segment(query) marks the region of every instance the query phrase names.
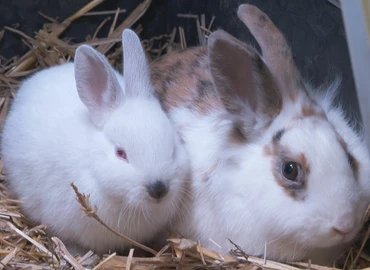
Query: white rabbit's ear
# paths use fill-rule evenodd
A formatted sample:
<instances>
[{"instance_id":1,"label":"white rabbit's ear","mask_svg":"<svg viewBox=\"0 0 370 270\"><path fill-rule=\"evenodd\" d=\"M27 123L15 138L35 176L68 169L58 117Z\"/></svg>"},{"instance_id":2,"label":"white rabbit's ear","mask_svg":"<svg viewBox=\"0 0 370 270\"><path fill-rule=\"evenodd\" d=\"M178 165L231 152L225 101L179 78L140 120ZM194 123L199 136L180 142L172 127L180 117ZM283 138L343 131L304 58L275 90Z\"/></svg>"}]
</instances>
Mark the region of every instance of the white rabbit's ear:
<instances>
[{"instance_id":1,"label":"white rabbit's ear","mask_svg":"<svg viewBox=\"0 0 370 270\"><path fill-rule=\"evenodd\" d=\"M280 112L282 105L282 98L278 88L277 88L268 68L258 54L251 48L224 31L218 30L209 35L208 41L208 55L211 74L215 87L219 93L222 101L228 111L239 116L243 112L247 112L248 117L259 116L263 116L263 120L268 121Z\"/></svg>"},{"instance_id":2,"label":"white rabbit's ear","mask_svg":"<svg viewBox=\"0 0 370 270\"><path fill-rule=\"evenodd\" d=\"M75 56L75 65L74 65L76 85L79 96L81 100L88 109L93 123L100 129L103 125L108 114L120 104L124 96L123 91L118 81L114 71L105 56L100 53L91 47L86 45L82 45L77 48Z\"/></svg>"},{"instance_id":3,"label":"white rabbit's ear","mask_svg":"<svg viewBox=\"0 0 370 270\"><path fill-rule=\"evenodd\" d=\"M127 95L133 97L144 97L149 98L153 96L153 89L151 85L150 77L149 66L145 53L143 49L139 38L134 31L129 29L125 29L122 34L123 60L123 71L125 82L125 90Z\"/></svg>"}]
</instances>

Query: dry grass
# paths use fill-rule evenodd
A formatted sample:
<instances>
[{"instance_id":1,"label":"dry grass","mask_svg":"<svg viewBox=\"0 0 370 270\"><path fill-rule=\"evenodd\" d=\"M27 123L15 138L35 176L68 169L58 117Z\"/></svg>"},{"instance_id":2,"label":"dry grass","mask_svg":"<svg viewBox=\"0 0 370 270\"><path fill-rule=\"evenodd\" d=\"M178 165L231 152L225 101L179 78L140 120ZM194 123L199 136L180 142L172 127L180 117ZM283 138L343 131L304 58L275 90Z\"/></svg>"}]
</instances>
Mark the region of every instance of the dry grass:
<instances>
[{"instance_id":1,"label":"dry grass","mask_svg":"<svg viewBox=\"0 0 370 270\"><path fill-rule=\"evenodd\" d=\"M101 269L230 269L329 269L309 263L298 263L289 265L249 256L242 251L236 244L230 255L222 254L203 248L201 244L188 239L170 238L167 245L157 252L151 248L142 245L109 228L96 214L95 207L90 205L88 195L80 194L77 187L72 184L83 211L90 217L95 219L114 233L131 243L133 247L127 256L119 256L114 253L100 258L91 252L74 257L69 252L60 239L46 236L45 232L46 226L32 224L21 214L19 205L25 203L10 198L3 183L6 177L2 172L0 178L0 269L84 269L88 268ZM92 12L90 11L105 0L94 0L61 23L44 14L40 13L48 22L32 37L28 36L19 30L8 27L0 31L0 43L5 31L10 31L19 35L21 39L30 49L24 56L7 59L0 56L0 130L6 117L10 102L14 95L20 80L38 70L52 65L64 63L73 59L75 50L80 44L73 44L67 39L60 39L60 35L78 19L82 20L84 16L114 16L104 18L96 31L86 38L85 44L89 44L106 55L112 65L120 69L121 64L121 55L120 36L123 29L131 27L145 12L150 4L151 0L145 0L117 26L118 15L126 10ZM153 59L161 55L187 46L184 29L179 27L174 29L171 33L161 35L142 42L149 58ZM355 246L343 256L343 267L354 269L370 267L370 255L365 254L362 250L370 234L370 230L363 235L363 244L359 247ZM215 17L211 18L207 27L205 15L179 14L178 16L194 20L197 26L198 44L205 44L207 37L211 30ZM96 38L102 27L109 23L111 24L109 34L104 38ZM153 257L134 257L134 249L141 249L151 253ZM142 30L140 24L135 30L139 34ZM175 43L175 38L178 34L179 44ZM4 170L0 161L0 173Z\"/></svg>"}]
</instances>

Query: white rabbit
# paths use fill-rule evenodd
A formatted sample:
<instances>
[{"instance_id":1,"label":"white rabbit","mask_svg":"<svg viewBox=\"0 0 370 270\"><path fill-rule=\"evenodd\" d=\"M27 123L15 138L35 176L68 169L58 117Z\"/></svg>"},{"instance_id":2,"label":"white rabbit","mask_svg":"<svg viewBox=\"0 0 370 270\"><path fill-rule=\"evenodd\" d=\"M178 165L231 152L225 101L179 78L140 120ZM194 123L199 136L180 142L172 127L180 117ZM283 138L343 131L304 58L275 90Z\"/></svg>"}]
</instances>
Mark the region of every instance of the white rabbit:
<instances>
[{"instance_id":1,"label":"white rabbit","mask_svg":"<svg viewBox=\"0 0 370 270\"><path fill-rule=\"evenodd\" d=\"M166 55L151 64L153 81L164 107L177 125L187 149L192 169L191 191L195 197L189 203L189 215L175 227L183 236L198 240L206 247L226 252L235 247L227 239L233 240L249 255L263 256L267 247L266 258L284 261L313 259L313 263L331 264L357 235L363 224L362 218L370 201L370 161L366 146L361 138L345 118L342 109L333 105L334 92L338 85L334 84L322 93L315 91L304 83L292 57L291 51L284 37L263 12L251 5L241 5L238 10L238 16L248 27L261 47L263 56L259 55L252 47L219 30L210 34L207 47L198 47Z\"/></svg>"},{"instance_id":2,"label":"white rabbit","mask_svg":"<svg viewBox=\"0 0 370 270\"><path fill-rule=\"evenodd\" d=\"M167 226L179 211L188 174L187 158L177 132L155 97L149 74L148 64L139 39L132 30L124 30L122 36L124 63L124 78L115 71L104 56L87 45L80 46L76 51L75 62L49 68L39 72L23 82L19 89L4 126L2 141L2 155L10 191L26 203L22 204L23 213L34 222L48 225L51 236L56 235L77 252L83 252L90 249L97 253L119 250L128 244L110 232L97 222L81 211L70 182L74 182L81 192L90 195L91 204L97 207L99 217L107 224L119 232L137 241L148 241Z\"/></svg>"}]
</instances>

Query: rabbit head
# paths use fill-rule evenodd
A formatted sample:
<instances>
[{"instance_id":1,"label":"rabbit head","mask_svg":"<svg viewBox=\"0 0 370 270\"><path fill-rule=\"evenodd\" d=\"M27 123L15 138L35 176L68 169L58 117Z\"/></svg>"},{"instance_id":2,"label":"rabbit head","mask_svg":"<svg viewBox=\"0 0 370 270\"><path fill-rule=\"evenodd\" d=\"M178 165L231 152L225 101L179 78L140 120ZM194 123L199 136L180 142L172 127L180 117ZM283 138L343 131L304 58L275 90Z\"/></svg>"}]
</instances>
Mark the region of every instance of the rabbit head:
<instances>
[{"instance_id":1,"label":"rabbit head","mask_svg":"<svg viewBox=\"0 0 370 270\"><path fill-rule=\"evenodd\" d=\"M75 60L75 73L78 95L87 108L90 116L86 121L91 121L95 128L102 130L101 135L105 137L105 145L100 146L95 154L102 155L99 164L95 164L95 172L102 180L99 187L107 197L129 207L141 207L143 211L150 211L157 208L162 209L164 213L157 217L161 218L166 213L174 213L174 211L166 211L168 207L178 207L178 203L186 177L187 170L185 153L175 129L156 98L150 81L148 63L139 39L133 31L125 30L122 35L124 78L118 76L105 57L90 47L85 45L80 46L77 50Z\"/></svg>"}]
</instances>

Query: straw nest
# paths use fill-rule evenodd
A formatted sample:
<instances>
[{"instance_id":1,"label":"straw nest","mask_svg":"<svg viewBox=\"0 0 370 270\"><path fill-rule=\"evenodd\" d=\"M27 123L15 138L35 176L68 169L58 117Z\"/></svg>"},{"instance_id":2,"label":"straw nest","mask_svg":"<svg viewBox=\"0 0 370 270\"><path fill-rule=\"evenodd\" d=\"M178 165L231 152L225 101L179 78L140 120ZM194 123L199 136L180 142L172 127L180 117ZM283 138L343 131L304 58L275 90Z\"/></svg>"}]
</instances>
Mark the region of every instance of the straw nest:
<instances>
[{"instance_id":1,"label":"straw nest","mask_svg":"<svg viewBox=\"0 0 370 270\"><path fill-rule=\"evenodd\" d=\"M159 251L154 250L129 239L109 228L114 233L132 243L133 247L127 256L119 256L114 253L100 258L91 252L74 257L69 253L60 239L45 235L46 226L41 224L36 226L32 224L20 213L20 204L27 203L18 201L9 197L4 182L6 176L3 171L0 176L0 269L84 269L88 268L99 269L152 269L156 268L167 269L295 269L329 269L309 263L284 264L246 255L236 244L230 255L221 254L204 248L198 243L189 239L173 238L168 239L168 244ZM20 42L24 42L30 49L24 56L7 59L0 56L0 129L3 124L7 114L10 103L16 92L17 87L21 79L42 68L69 61L73 58L75 50L80 44L73 44L67 39L60 39L59 36L78 19L83 20L82 16L91 15L103 15L102 22L93 34L88 36L85 43L94 46L99 51L105 54L113 66L120 68L121 56L120 37L123 29L132 27L146 11L150 5L151 0L145 0L119 24L117 19L119 14L126 11L120 10L101 12L90 12L97 6L105 0L94 0L74 14L61 22L40 13L48 22L32 37L28 36L19 30L8 27L0 31L0 42L7 42L2 40L5 31L11 31L20 36ZM171 32L142 41L148 57L152 59L161 55L187 46L183 27L178 27ZM370 233L369 229L363 233L362 242L354 246L343 255L337 267L350 269L370 267L370 256L363 251ZM215 18L210 18L210 24L205 26L205 15L179 14L179 16L186 17L193 19L197 26L197 33L200 44L205 44L207 36L210 32ZM79 193L77 187L72 185L76 193L76 198L80 202L82 211L102 225L107 227L101 219L96 215L95 208L89 204L89 196ZM110 23L110 30L106 38L96 38L103 25ZM146 257L134 257L134 249L142 249L153 255ZM141 24L134 30L139 34L142 30ZM180 43L174 42L177 35L179 36ZM0 173L4 170L0 161Z\"/></svg>"}]
</instances>

